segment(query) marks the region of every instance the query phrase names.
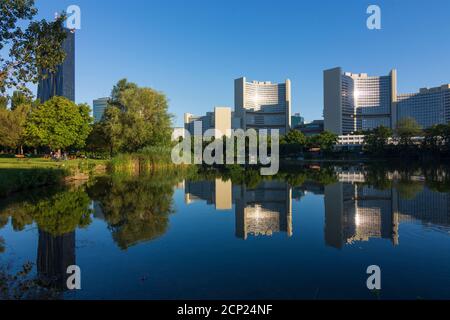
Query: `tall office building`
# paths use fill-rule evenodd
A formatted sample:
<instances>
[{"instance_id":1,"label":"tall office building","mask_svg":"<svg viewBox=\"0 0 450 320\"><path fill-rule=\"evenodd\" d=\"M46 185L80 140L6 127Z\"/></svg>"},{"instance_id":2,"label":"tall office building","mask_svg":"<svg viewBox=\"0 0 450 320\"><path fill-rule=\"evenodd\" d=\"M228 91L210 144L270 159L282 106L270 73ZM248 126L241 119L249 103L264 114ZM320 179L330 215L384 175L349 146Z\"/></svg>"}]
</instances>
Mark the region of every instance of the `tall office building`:
<instances>
[{"instance_id":1,"label":"tall office building","mask_svg":"<svg viewBox=\"0 0 450 320\"><path fill-rule=\"evenodd\" d=\"M235 116L241 119L241 127L245 130L250 128L259 129L279 129L281 134L285 134L291 129L291 82L287 79L285 83L275 84L268 82L261 82L257 81L247 82L245 76L235 80Z\"/></svg>"},{"instance_id":2,"label":"tall office building","mask_svg":"<svg viewBox=\"0 0 450 320\"><path fill-rule=\"evenodd\" d=\"M398 120L408 117L414 118L422 128L427 128L439 124L446 124L450 122L450 83L439 87L431 88L432 89L422 88L418 93L408 94L399 94L397 100L397 116Z\"/></svg>"},{"instance_id":3,"label":"tall office building","mask_svg":"<svg viewBox=\"0 0 450 320\"><path fill-rule=\"evenodd\" d=\"M51 74L44 70L44 74L47 74L47 78L40 81L38 85L38 91L37 96L40 101L44 102L50 99L54 96L61 96L75 102L75 33L65 28L66 34L66 38L63 43L62 47L66 55L64 62L57 67L57 73Z\"/></svg>"},{"instance_id":4,"label":"tall office building","mask_svg":"<svg viewBox=\"0 0 450 320\"><path fill-rule=\"evenodd\" d=\"M94 122L98 122L101 121L102 118L105 110L108 104L109 98L105 97L106 98L100 98L93 101L93 110Z\"/></svg>"},{"instance_id":5,"label":"tall office building","mask_svg":"<svg viewBox=\"0 0 450 320\"><path fill-rule=\"evenodd\" d=\"M397 75L396 70L392 70L388 76L370 76L364 73L358 74L349 73L347 72L343 73L341 67L324 71L324 108L325 130L332 132L339 135L350 134L362 130L370 130L382 125L388 127L395 127L396 114L395 113L395 104L397 97Z\"/></svg>"}]
</instances>

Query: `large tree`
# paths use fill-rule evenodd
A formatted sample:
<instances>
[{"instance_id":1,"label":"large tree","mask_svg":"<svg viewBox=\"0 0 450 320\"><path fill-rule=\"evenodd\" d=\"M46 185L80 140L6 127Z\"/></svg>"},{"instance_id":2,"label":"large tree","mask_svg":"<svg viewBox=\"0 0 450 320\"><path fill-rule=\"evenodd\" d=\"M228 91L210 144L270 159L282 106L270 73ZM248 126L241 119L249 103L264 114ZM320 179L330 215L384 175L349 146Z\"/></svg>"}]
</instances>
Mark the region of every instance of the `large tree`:
<instances>
[{"instance_id":1,"label":"large tree","mask_svg":"<svg viewBox=\"0 0 450 320\"><path fill-rule=\"evenodd\" d=\"M23 154L23 147L26 141L26 132L25 127L28 116L31 110L31 104L21 104L12 110L4 109L0 109L0 145L14 149L18 149L20 154Z\"/></svg>"},{"instance_id":2,"label":"large tree","mask_svg":"<svg viewBox=\"0 0 450 320\"><path fill-rule=\"evenodd\" d=\"M26 130L28 135L33 141L37 141L42 146L46 146L53 150L59 150L71 147L82 148L85 144L86 140L92 129L91 125L92 119L90 115L90 108L86 105L77 105L73 102L63 97L55 97L33 109L27 122Z\"/></svg>"},{"instance_id":3,"label":"large tree","mask_svg":"<svg viewBox=\"0 0 450 320\"><path fill-rule=\"evenodd\" d=\"M37 13L37 10L34 5L34 0L0 0L0 93L4 94L8 88L14 88L29 93L29 90L25 87L29 83L37 83L41 78L45 77L43 71L46 70L50 73L55 73L58 65L62 63L65 58L65 54L62 48L62 44L66 36L63 27L63 22L66 18L65 14L60 15L55 21L51 22L44 20L33 20Z\"/></svg>"},{"instance_id":4,"label":"large tree","mask_svg":"<svg viewBox=\"0 0 450 320\"><path fill-rule=\"evenodd\" d=\"M126 79L122 79L113 88L110 102L105 111L101 124L105 136L111 153L122 152L135 152L147 146L164 146L170 144L171 139L171 116L168 112L168 104L165 95L150 88L140 87L133 83L128 82Z\"/></svg>"}]
</instances>

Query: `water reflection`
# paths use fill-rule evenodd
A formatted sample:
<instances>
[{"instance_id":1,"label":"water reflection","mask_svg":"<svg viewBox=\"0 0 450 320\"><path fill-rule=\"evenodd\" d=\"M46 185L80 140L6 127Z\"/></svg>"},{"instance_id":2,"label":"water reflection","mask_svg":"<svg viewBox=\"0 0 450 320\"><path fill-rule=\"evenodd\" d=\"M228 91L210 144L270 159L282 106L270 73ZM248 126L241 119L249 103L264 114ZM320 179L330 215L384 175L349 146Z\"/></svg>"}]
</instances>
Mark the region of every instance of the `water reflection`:
<instances>
[{"instance_id":1,"label":"water reflection","mask_svg":"<svg viewBox=\"0 0 450 320\"><path fill-rule=\"evenodd\" d=\"M114 257L132 257L138 250L125 251L132 247L144 248L142 254L163 243L153 254L165 261L164 268L176 264L177 253L192 245L193 251L191 259L202 260L201 253L196 254L198 246L208 246L202 237L190 243L180 243L180 238L191 241L183 232L188 229L193 230L202 222L207 226L215 217L200 215L185 217L202 207L201 201L206 202L210 209L221 211L229 218L218 231L222 244L235 246L227 251L229 256L236 252L236 239L254 238L258 241L239 242L239 249L245 250L250 244L264 250L276 249L282 254L299 244L319 250L325 245L329 248L346 249L358 248L355 243L369 244L374 239L386 244L392 243L392 249L399 253L401 248L415 243L407 233L402 240L402 225L420 225L421 229L413 234L431 242L423 228L445 236L450 229L450 188L448 171L423 171L411 170L407 172L369 168L357 167L353 168L317 168L299 172L282 173L276 177L264 178L251 175L251 183L228 176L212 176L155 175L143 177L117 176L101 177L83 186L61 190L40 190L0 201L0 258L10 253L8 243L12 233L34 232L35 236L25 244L33 247L33 261L36 266L35 276L39 283L58 292L57 297L63 297L66 290L67 266L80 263L80 252L76 242L80 240L80 229L86 229L85 237L92 241L94 247L85 249L100 252L104 249L95 248L100 232L112 243L106 254L117 251L121 254ZM294 232L301 229L300 223L312 225L321 224L313 236L319 235L320 247L310 232ZM313 224L305 220L305 207L321 216ZM345 256L346 250L324 250L319 254L326 257L328 251ZM302 201L314 199L313 206L302 206ZM186 210L188 215L176 214L179 209ZM179 215L183 223L176 222ZM166 247L173 249L165 254ZM9 228L12 232L2 232ZM169 228L175 224L177 228Z\"/></svg>"},{"instance_id":2,"label":"water reflection","mask_svg":"<svg viewBox=\"0 0 450 320\"><path fill-rule=\"evenodd\" d=\"M247 239L249 235L260 236L269 236L280 231L286 233L289 237L292 236L292 189L287 182L279 181L264 181L260 183L255 187L248 187L244 185L233 185L231 180L224 181L220 178L213 181L186 181L185 186L185 201L188 205L198 199L206 200L208 204L214 204L216 210L231 210L234 203L235 205L235 233L238 238Z\"/></svg>"}]
</instances>

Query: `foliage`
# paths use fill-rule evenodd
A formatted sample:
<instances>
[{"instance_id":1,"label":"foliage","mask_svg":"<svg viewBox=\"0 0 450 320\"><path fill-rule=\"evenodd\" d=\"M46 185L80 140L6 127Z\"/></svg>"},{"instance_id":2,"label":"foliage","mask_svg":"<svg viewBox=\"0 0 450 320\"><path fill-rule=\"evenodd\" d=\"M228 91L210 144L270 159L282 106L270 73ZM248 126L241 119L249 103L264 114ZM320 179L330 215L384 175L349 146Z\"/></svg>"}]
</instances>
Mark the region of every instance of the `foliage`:
<instances>
[{"instance_id":1,"label":"foliage","mask_svg":"<svg viewBox=\"0 0 450 320\"><path fill-rule=\"evenodd\" d=\"M284 136L283 136L280 142L280 144L295 144L302 145L302 146L306 145L307 140L304 134L298 130L291 130Z\"/></svg>"},{"instance_id":2,"label":"foliage","mask_svg":"<svg viewBox=\"0 0 450 320\"><path fill-rule=\"evenodd\" d=\"M113 238L117 243L120 248L124 250L141 242L150 241L163 235L167 231L169 220L169 216L173 211L173 185L180 181L176 174L159 174L154 175L142 176L138 178L127 176L120 176L104 177L98 178L96 183L88 189L89 194L94 200L99 201L103 213L112 233Z\"/></svg>"},{"instance_id":3,"label":"foliage","mask_svg":"<svg viewBox=\"0 0 450 320\"><path fill-rule=\"evenodd\" d=\"M119 152L135 152L147 146L168 146L171 142L171 116L168 112L168 104L165 95L150 88L142 88L133 83L129 83L126 79L122 79L117 84L112 91L110 102L99 125L98 132L102 132L105 138L107 147L113 155Z\"/></svg>"},{"instance_id":4,"label":"foliage","mask_svg":"<svg viewBox=\"0 0 450 320\"><path fill-rule=\"evenodd\" d=\"M377 153L381 153L385 150L389 140L393 135L393 131L389 128L382 126L380 126L371 131L366 133L365 138L366 148L369 152L377 154Z\"/></svg>"},{"instance_id":5,"label":"foliage","mask_svg":"<svg viewBox=\"0 0 450 320\"><path fill-rule=\"evenodd\" d=\"M309 139L309 143L311 147L313 147L320 148L322 151L327 152L331 151L333 147L336 143L338 138L337 135L328 131L324 131L317 135L313 136Z\"/></svg>"},{"instance_id":6,"label":"foliage","mask_svg":"<svg viewBox=\"0 0 450 320\"><path fill-rule=\"evenodd\" d=\"M405 117L398 121L396 129L396 134L399 138L400 140L400 144L405 146L410 145L412 145L412 138L418 136L422 135L422 130L420 126L414 118L409 117Z\"/></svg>"},{"instance_id":7,"label":"foliage","mask_svg":"<svg viewBox=\"0 0 450 320\"><path fill-rule=\"evenodd\" d=\"M27 135L33 140L38 142L40 146L48 146L51 150L65 149L69 147L74 147L78 148L83 147L89 134L92 129L90 125L92 120L90 116L90 108L86 105L77 105L71 101L63 97L53 97L53 98L33 109L29 117L26 128Z\"/></svg>"},{"instance_id":8,"label":"foliage","mask_svg":"<svg viewBox=\"0 0 450 320\"><path fill-rule=\"evenodd\" d=\"M23 154L23 146L26 141L26 132L25 127L28 115L31 111L31 104L21 104L12 110L4 109L0 109L0 145L6 146L14 149L19 148L20 150L20 154Z\"/></svg>"},{"instance_id":9,"label":"foliage","mask_svg":"<svg viewBox=\"0 0 450 320\"><path fill-rule=\"evenodd\" d=\"M44 77L43 70L47 70L50 73L55 73L58 65L62 63L65 58L65 54L62 48L62 44L65 39L66 35L62 25L66 17L65 14L60 15L55 21L51 22L44 20L37 21L33 20L37 13L33 0L1 0L0 5L0 50L8 49L9 53L7 57L0 56L0 93L5 93L8 88L16 88L21 91L29 94L26 84L30 82L35 83Z\"/></svg>"}]
</instances>

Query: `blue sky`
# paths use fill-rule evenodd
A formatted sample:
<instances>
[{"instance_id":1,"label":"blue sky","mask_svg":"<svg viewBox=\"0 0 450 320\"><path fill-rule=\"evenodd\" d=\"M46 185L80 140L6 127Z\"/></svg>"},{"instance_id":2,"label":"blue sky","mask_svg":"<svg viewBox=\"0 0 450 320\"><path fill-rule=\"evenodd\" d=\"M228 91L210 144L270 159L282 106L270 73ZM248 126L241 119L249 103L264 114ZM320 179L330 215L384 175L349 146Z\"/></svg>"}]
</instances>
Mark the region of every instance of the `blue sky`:
<instances>
[{"instance_id":1,"label":"blue sky","mask_svg":"<svg viewBox=\"0 0 450 320\"><path fill-rule=\"evenodd\" d=\"M169 99L170 111L175 117L175 125L182 125L184 111L200 115L216 106L234 106L233 80L241 76L254 80L282 82L288 77L292 82L293 113L299 112L309 121L322 118L323 102L322 74L324 69L340 66L346 71L379 75L387 74L391 68L398 68L399 93L415 92L421 87L430 87L450 82L450 0L400 0L378 1L350 0L335 1L204 0L95 0L36 0L40 18L52 19L55 11L65 10L68 5L75 4L81 8L81 30L77 31L76 56L76 101L92 104L93 99L109 95L112 87L118 80L125 77L142 86L148 86L165 93ZM382 30L369 30L366 26L366 9L371 4L380 5L382 12Z\"/></svg>"}]
</instances>

